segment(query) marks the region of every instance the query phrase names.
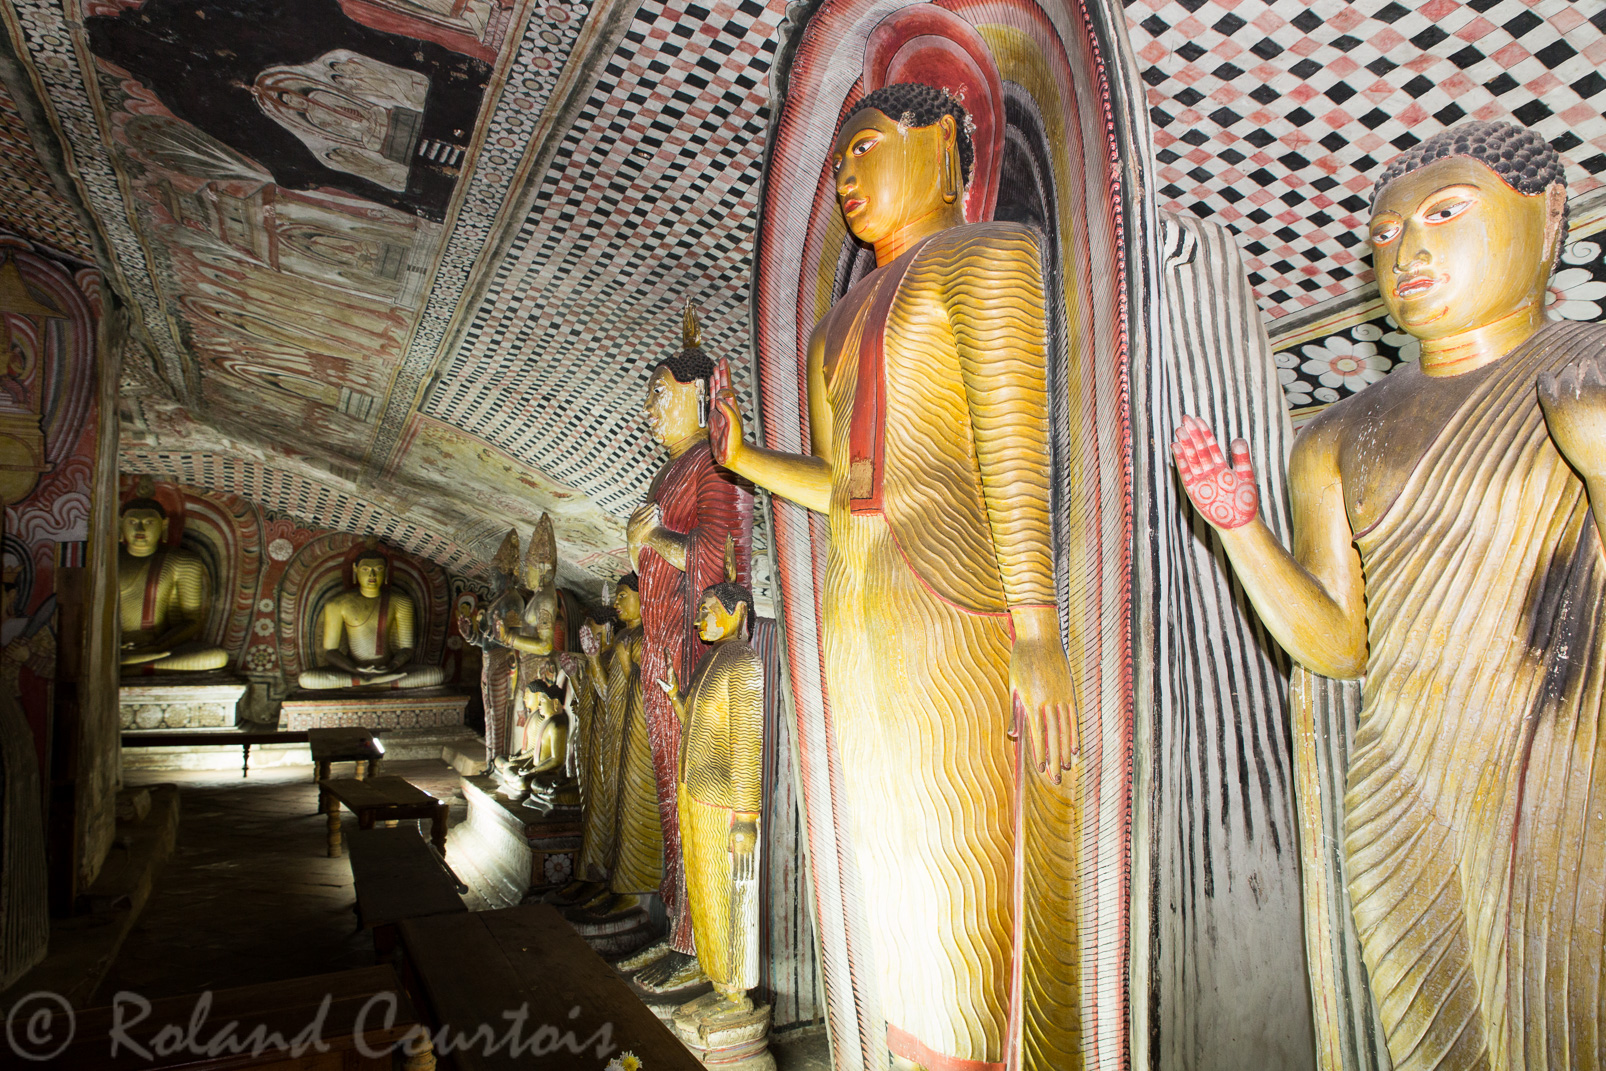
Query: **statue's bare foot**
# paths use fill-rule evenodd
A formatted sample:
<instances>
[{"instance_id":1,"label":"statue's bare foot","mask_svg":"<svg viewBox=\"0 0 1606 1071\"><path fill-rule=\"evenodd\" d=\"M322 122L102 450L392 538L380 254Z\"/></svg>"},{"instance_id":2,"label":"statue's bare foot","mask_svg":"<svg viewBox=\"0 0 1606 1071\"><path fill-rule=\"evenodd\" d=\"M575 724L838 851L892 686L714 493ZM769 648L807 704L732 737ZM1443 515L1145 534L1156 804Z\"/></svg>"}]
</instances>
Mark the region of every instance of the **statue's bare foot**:
<instances>
[{"instance_id":1,"label":"statue's bare foot","mask_svg":"<svg viewBox=\"0 0 1606 1071\"><path fill-rule=\"evenodd\" d=\"M615 894L605 889L590 900L571 909L566 913L569 917L578 921L593 923L608 921L619 917L637 909L639 902L636 896Z\"/></svg>"},{"instance_id":2,"label":"statue's bare foot","mask_svg":"<svg viewBox=\"0 0 1606 1071\"><path fill-rule=\"evenodd\" d=\"M665 937L617 963L616 968L621 972L627 974L641 970L667 955L671 950L669 937Z\"/></svg>"},{"instance_id":3,"label":"statue's bare foot","mask_svg":"<svg viewBox=\"0 0 1606 1071\"><path fill-rule=\"evenodd\" d=\"M706 976L696 958L671 949L665 956L640 972L633 980L649 993L665 993L685 988L706 981Z\"/></svg>"}]
</instances>

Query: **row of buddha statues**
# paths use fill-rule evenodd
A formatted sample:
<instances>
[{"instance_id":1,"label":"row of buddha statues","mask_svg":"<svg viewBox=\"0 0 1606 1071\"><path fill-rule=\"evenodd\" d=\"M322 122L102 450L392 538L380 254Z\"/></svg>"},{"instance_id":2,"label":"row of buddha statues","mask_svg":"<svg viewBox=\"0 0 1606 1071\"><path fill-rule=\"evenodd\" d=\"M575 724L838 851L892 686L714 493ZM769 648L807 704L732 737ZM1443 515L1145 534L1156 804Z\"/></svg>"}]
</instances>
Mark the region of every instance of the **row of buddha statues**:
<instances>
[{"instance_id":1,"label":"row of buddha statues","mask_svg":"<svg viewBox=\"0 0 1606 1071\"><path fill-rule=\"evenodd\" d=\"M120 660L123 675L144 674L184 675L225 669L232 659L227 651L201 638L211 613L213 579L200 555L170 540L171 519L163 502L147 493L126 500L119 511L118 604L121 629ZM388 688L395 689L425 688L441 684L445 673L440 667L415 664L417 611L411 596L390 583L391 558L374 544L359 550L348 564L347 588L329 599L318 616L314 649L317 665L300 672L297 682L302 689Z\"/></svg>"},{"instance_id":2,"label":"row of buddha statues","mask_svg":"<svg viewBox=\"0 0 1606 1071\"><path fill-rule=\"evenodd\" d=\"M1053 851L1079 805L1078 669L1067 654L1055 586L1043 238L1023 224L965 221L963 201L975 154L963 103L934 86L900 82L865 95L842 122L827 163L845 225L876 261L815 326L807 346L809 453L780 453L749 440L738 401L688 318L681 349L656 365L647 384L646 423L668 457L626 528L633 571L577 629L579 652L566 652L551 527L539 528L520 570L514 536L496 561L498 591L470 632L484 648L490 769L507 793L542 811L579 807L584 831L579 874L551 896L576 919L618 917L657 893L668 912L668 938L625 964L649 991L673 992L707 977L714 991L676 1015L693 1026L750 1013L756 954L764 671L750 643L752 489L761 488L825 517L821 640L848 832L895 1067L1080 1066L1076 851ZM1361 683L1363 703L1347 774L1345 874L1366 968L1396 1067L1598 1066L1602 983L1606 981L1605 652L1606 326L1546 321L1546 284L1568 232L1563 165L1543 137L1517 126L1471 122L1428 139L1390 164L1377 181L1368 231L1382 303L1421 345L1421 358L1329 408L1301 432L1288 463L1294 546L1285 549L1264 520L1247 443L1223 451L1210 428L1188 416L1171 444L1179 479L1270 634L1301 667ZM409 680L408 614L359 568L358 585L322 638L328 672L350 679ZM158 584L124 573L125 660L208 660L215 654L192 648L195 575L170 555ZM127 555L148 559L161 525L149 509L125 512ZM498 681L513 682L505 716L491 709Z\"/></svg>"}]
</instances>

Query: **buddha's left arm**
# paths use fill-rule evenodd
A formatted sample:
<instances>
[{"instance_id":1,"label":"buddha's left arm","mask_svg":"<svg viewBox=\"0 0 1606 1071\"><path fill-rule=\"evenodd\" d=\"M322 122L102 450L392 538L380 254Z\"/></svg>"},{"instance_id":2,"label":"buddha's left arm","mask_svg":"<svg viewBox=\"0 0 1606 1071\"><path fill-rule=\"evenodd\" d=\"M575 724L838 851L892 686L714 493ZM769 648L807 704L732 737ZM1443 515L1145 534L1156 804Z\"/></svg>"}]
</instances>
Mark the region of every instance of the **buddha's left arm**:
<instances>
[{"instance_id":1,"label":"buddha's left arm","mask_svg":"<svg viewBox=\"0 0 1606 1071\"><path fill-rule=\"evenodd\" d=\"M954 278L946 288L949 315L959 354L983 495L999 571L1016 636L1011 669L1011 689L1040 770L1055 780L1076 751L1074 684L1061 638L1055 589L1050 516L1050 466L1045 295L1039 249L1034 232L1018 227L991 227L952 253Z\"/></svg>"},{"instance_id":2,"label":"buddha's left arm","mask_svg":"<svg viewBox=\"0 0 1606 1071\"><path fill-rule=\"evenodd\" d=\"M394 669L402 667L410 662L414 653L416 644L415 627L415 610L411 599L398 593L393 593L390 603L391 620L389 624L390 638L396 652L389 660L390 668Z\"/></svg>"},{"instance_id":3,"label":"buddha's left arm","mask_svg":"<svg viewBox=\"0 0 1606 1071\"><path fill-rule=\"evenodd\" d=\"M194 639L205 625L209 611L206 570L197 562L181 559L174 561L173 592L169 613L169 628L150 642L150 646L171 649Z\"/></svg>"},{"instance_id":4,"label":"buddha's left arm","mask_svg":"<svg viewBox=\"0 0 1606 1071\"><path fill-rule=\"evenodd\" d=\"M730 804L738 817L749 816L756 818L762 805L762 762L764 685L762 662L752 647L745 647L732 662L726 675L726 699L728 706L728 744L730 751L731 791Z\"/></svg>"}]
</instances>

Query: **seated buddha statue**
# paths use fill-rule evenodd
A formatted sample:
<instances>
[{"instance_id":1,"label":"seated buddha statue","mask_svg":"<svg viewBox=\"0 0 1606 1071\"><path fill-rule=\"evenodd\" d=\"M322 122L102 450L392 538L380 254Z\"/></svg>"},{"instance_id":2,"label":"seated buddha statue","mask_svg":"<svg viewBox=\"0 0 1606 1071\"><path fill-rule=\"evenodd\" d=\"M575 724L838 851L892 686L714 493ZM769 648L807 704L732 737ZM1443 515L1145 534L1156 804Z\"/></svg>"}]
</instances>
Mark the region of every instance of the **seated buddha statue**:
<instances>
[{"instance_id":1,"label":"seated buddha statue","mask_svg":"<svg viewBox=\"0 0 1606 1071\"><path fill-rule=\"evenodd\" d=\"M203 562L194 552L167 546L169 523L166 509L153 498L134 498L122 506L120 520L120 547L118 559L119 609L122 637L120 660L125 672L196 672L221 669L230 661L227 651L207 645L195 639L206 625L210 608L211 580Z\"/></svg>"},{"instance_id":2,"label":"seated buddha statue","mask_svg":"<svg viewBox=\"0 0 1606 1071\"><path fill-rule=\"evenodd\" d=\"M1333 678L1360 678L1362 701L1346 773L1344 859L1349 905L1394 1067L1439 1069L1599 1067L1606 1009L1597 998L1606 975L1606 888L1599 865L1606 840L1606 566L1606 324L1545 320L1546 285L1568 231L1563 161L1538 133L1503 123L1468 123L1430 137L1386 166L1374 189L1369 234L1382 301L1398 325L1421 341L1420 358L1322 411L1297 437L1287 466L1294 547L1285 549L1262 518L1247 445L1235 440L1228 459L1205 424L1186 416L1172 447L1194 508L1215 528L1240 583L1273 637L1306 669Z\"/></svg>"},{"instance_id":3,"label":"seated buddha statue","mask_svg":"<svg viewBox=\"0 0 1606 1071\"><path fill-rule=\"evenodd\" d=\"M572 767L570 717L565 708L565 688L543 680L530 680L522 684L521 700L524 720L518 742L521 750L496 768L508 795L543 813L557 806L578 806L580 802L579 780Z\"/></svg>"},{"instance_id":4,"label":"seated buddha statue","mask_svg":"<svg viewBox=\"0 0 1606 1071\"><path fill-rule=\"evenodd\" d=\"M722 390L714 456L738 475L823 516L829 536L821 598L824 673L865 917L889 1048L897 1068L1001 1065L1028 1051L1027 1069L1081 1065L1081 948L1076 930L1078 794L1063 778L1078 751L1075 686L1058 616L1052 533L1048 350L1041 237L1029 227L1007 222L966 222L963 199L976 153L963 106L935 86L896 82L854 102L831 149L828 176L848 230L875 253L876 268L852 286L812 330L806 353L811 453L789 454L745 442L736 397Z\"/></svg>"},{"instance_id":5,"label":"seated buddha statue","mask_svg":"<svg viewBox=\"0 0 1606 1071\"><path fill-rule=\"evenodd\" d=\"M382 688L405 689L438 686L445 678L441 668L413 664L412 659L416 651L415 610L411 597L389 584L389 561L377 550L361 554L352 565L356 589L338 595L324 607L320 618L317 657L322 667L303 671L298 678L299 686L308 689Z\"/></svg>"},{"instance_id":6,"label":"seated buddha statue","mask_svg":"<svg viewBox=\"0 0 1606 1071\"><path fill-rule=\"evenodd\" d=\"M684 694L680 693L673 669L658 684L670 699L682 727L677 789L686 881L698 960L714 991L682 1006L674 1013L675 1028L695 1043L700 1031L725 1020L750 1014L755 1008L746 993L758 984L758 875L762 771L764 677L761 659L746 640L753 600L745 586L729 581L706 588L697 607L696 624L699 637L708 645Z\"/></svg>"}]
</instances>

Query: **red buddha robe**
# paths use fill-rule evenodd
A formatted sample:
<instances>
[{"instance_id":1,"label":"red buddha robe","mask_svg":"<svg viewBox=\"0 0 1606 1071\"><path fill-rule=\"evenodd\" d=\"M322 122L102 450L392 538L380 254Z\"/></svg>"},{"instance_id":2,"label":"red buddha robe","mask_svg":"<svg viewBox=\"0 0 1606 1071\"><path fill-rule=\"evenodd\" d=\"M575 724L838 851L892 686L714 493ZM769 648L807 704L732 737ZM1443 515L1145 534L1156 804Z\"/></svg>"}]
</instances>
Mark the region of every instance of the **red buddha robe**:
<instances>
[{"instance_id":1,"label":"red buddha robe","mask_svg":"<svg viewBox=\"0 0 1606 1071\"><path fill-rule=\"evenodd\" d=\"M705 646L695 634L694 619L702 591L725 580L724 559L727 534L734 540L739 582L750 583L753 495L732 474L716 466L706 440L694 446L659 470L647 499L660 507L664 528L688 537L685 573L677 569L651 548L643 548L637 560L643 618L642 680L646 721L652 750L664 844L664 873L661 892L671 917L671 947L688 955L695 953L681 852L677 791L680 726L668 697L656 684L673 666L682 688L691 681Z\"/></svg>"}]
</instances>

